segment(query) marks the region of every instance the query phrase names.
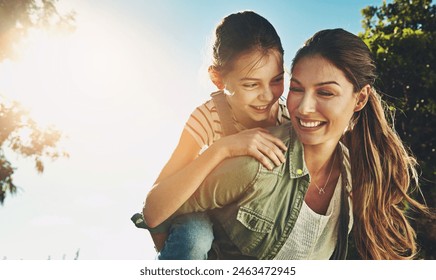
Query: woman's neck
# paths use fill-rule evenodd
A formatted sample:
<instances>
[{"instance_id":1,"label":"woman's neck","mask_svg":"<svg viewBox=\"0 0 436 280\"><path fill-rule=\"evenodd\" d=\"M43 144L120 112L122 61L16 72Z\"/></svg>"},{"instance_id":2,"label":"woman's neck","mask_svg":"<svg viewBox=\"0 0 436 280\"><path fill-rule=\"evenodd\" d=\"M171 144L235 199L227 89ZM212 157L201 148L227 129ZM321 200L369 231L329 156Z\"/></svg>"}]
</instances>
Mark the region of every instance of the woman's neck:
<instances>
[{"instance_id":1,"label":"woman's neck","mask_svg":"<svg viewBox=\"0 0 436 280\"><path fill-rule=\"evenodd\" d=\"M325 169L329 166L329 162L332 158L338 143L334 144L330 144L326 143L321 145L304 145L304 156L307 168L311 174L320 174L321 169Z\"/></svg>"}]
</instances>

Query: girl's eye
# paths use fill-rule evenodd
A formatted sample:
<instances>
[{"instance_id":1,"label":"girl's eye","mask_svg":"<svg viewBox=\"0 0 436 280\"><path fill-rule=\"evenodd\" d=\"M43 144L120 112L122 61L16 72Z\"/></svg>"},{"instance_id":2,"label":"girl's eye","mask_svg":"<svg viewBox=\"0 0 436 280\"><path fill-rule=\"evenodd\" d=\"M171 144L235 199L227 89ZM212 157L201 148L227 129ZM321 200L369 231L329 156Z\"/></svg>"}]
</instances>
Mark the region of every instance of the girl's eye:
<instances>
[{"instance_id":1,"label":"girl's eye","mask_svg":"<svg viewBox=\"0 0 436 280\"><path fill-rule=\"evenodd\" d=\"M281 83L284 79L284 77L282 76L280 77L279 77L273 80L273 83Z\"/></svg>"},{"instance_id":2,"label":"girl's eye","mask_svg":"<svg viewBox=\"0 0 436 280\"><path fill-rule=\"evenodd\" d=\"M248 84L244 84L243 86L246 88L251 89L256 87L258 85L255 83L252 83Z\"/></svg>"}]
</instances>

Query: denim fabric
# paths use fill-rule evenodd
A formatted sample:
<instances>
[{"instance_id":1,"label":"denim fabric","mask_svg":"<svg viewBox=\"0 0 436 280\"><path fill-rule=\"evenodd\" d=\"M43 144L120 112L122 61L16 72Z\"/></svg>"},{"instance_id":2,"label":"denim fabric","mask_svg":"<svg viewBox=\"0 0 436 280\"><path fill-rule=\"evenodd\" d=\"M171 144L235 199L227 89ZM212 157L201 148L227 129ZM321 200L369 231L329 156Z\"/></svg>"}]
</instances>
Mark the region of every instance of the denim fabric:
<instances>
[{"instance_id":1,"label":"denim fabric","mask_svg":"<svg viewBox=\"0 0 436 280\"><path fill-rule=\"evenodd\" d=\"M136 226L156 231L165 231L165 225L169 224L174 217L189 213L210 210L210 216L214 224L214 233L215 237L212 245L214 254L217 259L273 259L285 242L294 226L310 181L310 176L304 160L304 149L290 123L270 128L271 133L283 141L288 148L285 154L287 162L269 171L255 159L247 156L230 158L219 164L207 177L187 202L182 205L174 215L158 227L151 229L132 218ZM348 149L340 142L337 149L339 159L342 164L341 169L342 178L341 211L339 220L338 241L331 259L345 259L348 245L347 240L352 225L351 180ZM195 236L204 236L196 232ZM189 234L194 234L194 230Z\"/></svg>"},{"instance_id":2,"label":"denim fabric","mask_svg":"<svg viewBox=\"0 0 436 280\"><path fill-rule=\"evenodd\" d=\"M213 234L212 224L207 213L201 212L196 213L192 213L179 216L173 219L169 230L169 234L164 246L156 258L162 260L204 260L208 258L208 253L211 248L214 237Z\"/></svg>"},{"instance_id":3,"label":"denim fabric","mask_svg":"<svg viewBox=\"0 0 436 280\"><path fill-rule=\"evenodd\" d=\"M269 129L271 133L282 140L288 148L285 154L287 162L269 171L255 159L247 156L231 158L224 161L211 172L187 202L178 209L175 216L192 212L210 210L215 229L214 247L220 248L218 259L254 258L261 259L273 259L288 237L296 221L310 181L310 175L304 161L304 149L290 123ZM336 151L342 164L341 170L342 186L341 212L339 220L338 243L332 258L337 259L342 259L346 258L348 233L352 218L350 193L351 189L351 184L349 157L347 148L340 143Z\"/></svg>"}]
</instances>

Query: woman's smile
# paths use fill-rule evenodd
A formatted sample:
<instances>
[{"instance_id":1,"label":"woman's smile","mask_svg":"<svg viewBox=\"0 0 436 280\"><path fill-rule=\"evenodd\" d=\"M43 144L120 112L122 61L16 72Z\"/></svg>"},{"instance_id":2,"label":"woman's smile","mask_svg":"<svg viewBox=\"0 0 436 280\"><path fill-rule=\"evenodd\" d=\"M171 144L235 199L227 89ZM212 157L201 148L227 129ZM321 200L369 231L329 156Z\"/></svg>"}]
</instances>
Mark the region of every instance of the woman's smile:
<instances>
[{"instance_id":1,"label":"woman's smile","mask_svg":"<svg viewBox=\"0 0 436 280\"><path fill-rule=\"evenodd\" d=\"M297 118L298 121L301 127L305 128L309 128L316 129L326 124L326 122L310 120L304 120L300 118Z\"/></svg>"},{"instance_id":2,"label":"woman's smile","mask_svg":"<svg viewBox=\"0 0 436 280\"><path fill-rule=\"evenodd\" d=\"M343 72L330 62L320 56L311 56L300 59L294 67L292 75L290 89L287 102L292 121L303 144L315 145L323 143L338 141L347 127L352 116L356 105L356 96L353 90L353 85L348 81Z\"/></svg>"}]
</instances>

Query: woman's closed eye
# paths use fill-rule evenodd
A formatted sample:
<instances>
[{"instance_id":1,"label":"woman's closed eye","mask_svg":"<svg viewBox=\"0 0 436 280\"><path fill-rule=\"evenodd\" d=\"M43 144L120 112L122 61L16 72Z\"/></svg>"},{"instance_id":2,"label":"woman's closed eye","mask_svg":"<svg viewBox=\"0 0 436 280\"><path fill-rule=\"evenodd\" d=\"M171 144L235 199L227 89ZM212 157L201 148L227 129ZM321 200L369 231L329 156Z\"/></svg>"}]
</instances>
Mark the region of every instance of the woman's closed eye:
<instances>
[{"instance_id":1,"label":"woman's closed eye","mask_svg":"<svg viewBox=\"0 0 436 280\"><path fill-rule=\"evenodd\" d=\"M295 93L300 93L304 92L304 89L299 87L295 87L291 86L289 89L290 92Z\"/></svg>"},{"instance_id":2,"label":"woman's closed eye","mask_svg":"<svg viewBox=\"0 0 436 280\"><path fill-rule=\"evenodd\" d=\"M325 97L333 96L334 94L331 92L327 90L319 90L317 91L318 95Z\"/></svg>"}]
</instances>

